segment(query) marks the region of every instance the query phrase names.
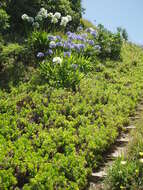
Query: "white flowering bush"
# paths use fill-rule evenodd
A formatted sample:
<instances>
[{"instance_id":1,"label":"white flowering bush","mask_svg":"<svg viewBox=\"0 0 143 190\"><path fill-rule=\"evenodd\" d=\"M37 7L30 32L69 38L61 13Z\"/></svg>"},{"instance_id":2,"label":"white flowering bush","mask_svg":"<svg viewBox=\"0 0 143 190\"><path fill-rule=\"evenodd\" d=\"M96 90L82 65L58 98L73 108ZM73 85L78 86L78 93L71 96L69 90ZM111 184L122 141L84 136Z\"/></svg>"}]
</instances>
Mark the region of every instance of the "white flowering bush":
<instances>
[{"instance_id":1,"label":"white flowering bush","mask_svg":"<svg viewBox=\"0 0 143 190\"><path fill-rule=\"evenodd\" d=\"M26 14L24 14L21 16L22 20L26 22L31 24L32 25L34 29L38 29L39 28L40 30L45 27L44 24L44 23L48 25L49 23L49 27L51 31L51 29L57 30L58 28L58 31L60 26L65 27L66 27L68 23L72 21L72 17L70 15L64 16L62 16L60 12L51 13L53 12L48 13L48 12L45 8L41 8L40 10L34 18L29 16ZM53 25L58 24L59 22L59 27L52 27Z\"/></svg>"}]
</instances>

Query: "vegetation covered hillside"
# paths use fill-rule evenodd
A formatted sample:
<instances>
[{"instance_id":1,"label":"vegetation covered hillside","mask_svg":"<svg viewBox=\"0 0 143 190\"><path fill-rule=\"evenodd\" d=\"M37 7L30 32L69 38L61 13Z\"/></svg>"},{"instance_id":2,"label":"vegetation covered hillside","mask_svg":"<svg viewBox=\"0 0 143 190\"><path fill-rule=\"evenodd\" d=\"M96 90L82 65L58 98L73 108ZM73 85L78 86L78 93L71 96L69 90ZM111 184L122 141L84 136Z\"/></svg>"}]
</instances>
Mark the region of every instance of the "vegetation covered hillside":
<instances>
[{"instance_id":1,"label":"vegetation covered hillside","mask_svg":"<svg viewBox=\"0 0 143 190\"><path fill-rule=\"evenodd\" d=\"M86 21L81 20L81 24L77 27L74 20L74 16L68 12L62 12L60 8L62 5L58 4L60 12L54 8L56 3L61 3L66 1L56 1L53 7L52 12L47 11L48 1L38 1L37 6L42 6L37 8L34 16L31 13L33 6L25 3L22 7L25 12L19 12L23 14L12 17L16 12L12 13L11 3L15 2L15 6L20 6L18 2L10 0L7 5L3 0L2 8L0 12L0 22L2 22L0 52L0 162L0 189L3 190L21 189L26 190L83 190L87 185L89 176L93 168L97 168L102 160L102 156L114 142L120 132L129 121L129 116L134 113L135 108L142 95L143 89L143 52L141 48L132 44L126 42L121 32L113 33L107 30L101 25L91 28L86 27ZM74 7L74 1L68 1L70 10L74 11L80 15L82 9L78 5ZM10 27L18 27L11 40ZM24 35L18 34L20 24L24 24L22 30ZM18 18L19 22L12 20ZM77 1L79 5L81 1Z\"/></svg>"}]
</instances>

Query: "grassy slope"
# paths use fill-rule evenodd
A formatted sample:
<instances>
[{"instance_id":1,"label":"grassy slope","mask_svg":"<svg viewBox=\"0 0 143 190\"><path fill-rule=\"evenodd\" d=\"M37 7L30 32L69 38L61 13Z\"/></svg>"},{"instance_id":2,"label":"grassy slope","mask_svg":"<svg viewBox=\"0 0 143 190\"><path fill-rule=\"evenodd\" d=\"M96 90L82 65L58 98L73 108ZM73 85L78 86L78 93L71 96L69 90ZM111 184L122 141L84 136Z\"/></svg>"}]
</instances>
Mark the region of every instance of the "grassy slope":
<instances>
[{"instance_id":1,"label":"grassy slope","mask_svg":"<svg viewBox=\"0 0 143 190\"><path fill-rule=\"evenodd\" d=\"M120 129L128 123L128 116L133 113L136 105L142 94L143 88L143 53L141 49L132 45L124 45L122 54L123 58L122 62L107 61L99 66L97 66L97 73L89 76L82 80L76 93L71 92L64 89L54 89L50 88L46 85L38 85L33 82L24 83L16 87L12 87L9 93L0 90L1 97L0 104L0 185L1 189L8 189L18 187L23 187L23 189L68 189L83 189L86 184L88 175L93 167L97 167L102 158L102 153L113 143L117 136Z\"/></svg>"}]
</instances>

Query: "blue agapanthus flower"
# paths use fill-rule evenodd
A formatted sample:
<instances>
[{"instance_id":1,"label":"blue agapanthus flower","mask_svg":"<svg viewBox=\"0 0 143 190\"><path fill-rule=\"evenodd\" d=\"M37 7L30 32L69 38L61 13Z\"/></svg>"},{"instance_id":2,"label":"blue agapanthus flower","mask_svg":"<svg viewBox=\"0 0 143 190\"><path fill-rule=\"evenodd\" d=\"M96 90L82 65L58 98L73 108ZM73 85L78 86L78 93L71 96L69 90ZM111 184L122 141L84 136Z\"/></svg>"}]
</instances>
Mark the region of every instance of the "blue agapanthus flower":
<instances>
[{"instance_id":1,"label":"blue agapanthus flower","mask_svg":"<svg viewBox=\"0 0 143 190\"><path fill-rule=\"evenodd\" d=\"M94 40L88 40L87 43L88 41L89 45L93 46L95 44Z\"/></svg>"},{"instance_id":2,"label":"blue agapanthus flower","mask_svg":"<svg viewBox=\"0 0 143 190\"><path fill-rule=\"evenodd\" d=\"M62 40L61 36L57 35L56 38L57 40L61 41Z\"/></svg>"},{"instance_id":3,"label":"blue agapanthus flower","mask_svg":"<svg viewBox=\"0 0 143 190\"><path fill-rule=\"evenodd\" d=\"M50 35L49 34L48 39L51 41L55 41L56 40L56 36Z\"/></svg>"},{"instance_id":4,"label":"blue agapanthus flower","mask_svg":"<svg viewBox=\"0 0 143 190\"><path fill-rule=\"evenodd\" d=\"M42 52L38 52L37 55L38 58L40 58L44 57L44 53Z\"/></svg>"},{"instance_id":5,"label":"blue agapanthus flower","mask_svg":"<svg viewBox=\"0 0 143 190\"><path fill-rule=\"evenodd\" d=\"M72 45L71 41L65 41L64 44L64 48L71 49L72 49L73 43Z\"/></svg>"},{"instance_id":6,"label":"blue agapanthus flower","mask_svg":"<svg viewBox=\"0 0 143 190\"><path fill-rule=\"evenodd\" d=\"M52 49L56 47L56 42L55 41L51 41L49 44L49 47Z\"/></svg>"},{"instance_id":7,"label":"blue agapanthus flower","mask_svg":"<svg viewBox=\"0 0 143 190\"><path fill-rule=\"evenodd\" d=\"M56 45L58 47L63 47L63 43L61 42L57 42Z\"/></svg>"},{"instance_id":8,"label":"blue agapanthus flower","mask_svg":"<svg viewBox=\"0 0 143 190\"><path fill-rule=\"evenodd\" d=\"M74 44L74 49L78 51L78 52L84 49L85 48L85 44Z\"/></svg>"},{"instance_id":9,"label":"blue agapanthus flower","mask_svg":"<svg viewBox=\"0 0 143 190\"><path fill-rule=\"evenodd\" d=\"M52 55L53 54L53 50L49 49L48 52L49 55Z\"/></svg>"},{"instance_id":10,"label":"blue agapanthus flower","mask_svg":"<svg viewBox=\"0 0 143 190\"><path fill-rule=\"evenodd\" d=\"M45 54L46 56L51 55L53 54L53 50L52 49L48 49Z\"/></svg>"},{"instance_id":11,"label":"blue agapanthus flower","mask_svg":"<svg viewBox=\"0 0 143 190\"><path fill-rule=\"evenodd\" d=\"M91 31L90 33L92 36L96 38L97 36L97 32L95 31Z\"/></svg>"},{"instance_id":12,"label":"blue agapanthus flower","mask_svg":"<svg viewBox=\"0 0 143 190\"><path fill-rule=\"evenodd\" d=\"M85 44L79 44L80 49L85 49Z\"/></svg>"},{"instance_id":13,"label":"blue agapanthus flower","mask_svg":"<svg viewBox=\"0 0 143 190\"><path fill-rule=\"evenodd\" d=\"M71 56L71 52L69 50L68 52L64 52L64 57L68 56L69 58Z\"/></svg>"}]
</instances>

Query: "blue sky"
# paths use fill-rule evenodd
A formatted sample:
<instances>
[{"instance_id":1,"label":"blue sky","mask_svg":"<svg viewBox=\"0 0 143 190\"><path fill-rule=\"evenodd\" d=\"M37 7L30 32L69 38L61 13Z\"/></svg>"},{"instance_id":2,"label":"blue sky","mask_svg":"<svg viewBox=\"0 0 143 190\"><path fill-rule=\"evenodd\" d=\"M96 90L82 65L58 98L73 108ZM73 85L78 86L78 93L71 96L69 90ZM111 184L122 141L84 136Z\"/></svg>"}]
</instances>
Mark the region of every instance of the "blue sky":
<instances>
[{"instance_id":1,"label":"blue sky","mask_svg":"<svg viewBox=\"0 0 143 190\"><path fill-rule=\"evenodd\" d=\"M143 44L143 0L82 0L83 4L83 7L86 8L85 15L83 15L83 17L91 21L95 24L99 24L100 23L104 25L107 28L113 31L116 31L116 28L120 26L126 29L129 35L129 40L130 40L136 43ZM96 22L93 21L96 20Z\"/></svg>"}]
</instances>

